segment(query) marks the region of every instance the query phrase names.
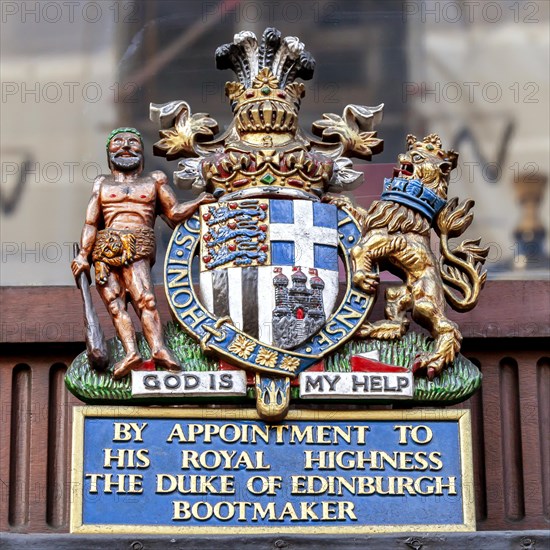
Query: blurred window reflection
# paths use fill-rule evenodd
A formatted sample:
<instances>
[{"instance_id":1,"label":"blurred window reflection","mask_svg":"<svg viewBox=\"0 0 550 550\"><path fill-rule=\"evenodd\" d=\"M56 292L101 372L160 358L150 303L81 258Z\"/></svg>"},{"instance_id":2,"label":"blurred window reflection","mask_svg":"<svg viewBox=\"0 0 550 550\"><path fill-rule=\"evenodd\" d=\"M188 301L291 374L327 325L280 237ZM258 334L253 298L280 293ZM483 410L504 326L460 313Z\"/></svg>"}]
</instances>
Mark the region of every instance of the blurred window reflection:
<instances>
[{"instance_id":1,"label":"blurred window reflection","mask_svg":"<svg viewBox=\"0 0 550 550\"><path fill-rule=\"evenodd\" d=\"M73 285L69 267L73 242L78 240L94 177L107 171L104 143L109 130L120 125L134 125L144 133L147 151L146 170L160 169L171 175L176 165L151 155L156 132L148 117L149 104L185 98L196 112L209 112L223 126L230 121L230 109L222 91L231 74L215 70L214 50L242 29L260 34L266 26L276 26L286 35L298 35L318 62L314 79L307 83L300 124L307 130L323 112L341 112L345 104L385 105L385 118L378 129L386 148L367 169L367 183L354 196L365 205L381 191L382 179L404 147L407 133L423 136L431 132L440 133L445 147L460 151L459 167L452 181L450 196L476 199L476 218L465 238L481 237L493 247L488 267L490 278L540 279L548 277L549 147L549 2L539 1L468 2L460 0L437 1L315 0L304 2L250 0L174 1L170 0L77 2L2 1L1 66L2 89L0 141L2 172L0 194L2 255L0 285ZM162 280L162 258L171 231L159 221L157 228L159 247L154 276L158 283ZM185 192L177 191L181 201L190 198Z\"/></svg>"}]
</instances>

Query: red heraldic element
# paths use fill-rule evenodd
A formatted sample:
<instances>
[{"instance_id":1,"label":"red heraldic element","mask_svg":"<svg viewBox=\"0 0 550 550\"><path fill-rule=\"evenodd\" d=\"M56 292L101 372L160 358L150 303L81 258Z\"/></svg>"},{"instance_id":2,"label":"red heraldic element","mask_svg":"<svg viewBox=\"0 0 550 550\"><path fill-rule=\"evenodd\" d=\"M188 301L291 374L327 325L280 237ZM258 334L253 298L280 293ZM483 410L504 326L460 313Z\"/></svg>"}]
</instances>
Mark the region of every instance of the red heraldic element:
<instances>
[{"instance_id":1,"label":"red heraldic element","mask_svg":"<svg viewBox=\"0 0 550 550\"><path fill-rule=\"evenodd\" d=\"M405 367L390 365L368 357L362 354L351 356L350 360L352 372L364 372L387 373L404 373L409 370Z\"/></svg>"}]
</instances>

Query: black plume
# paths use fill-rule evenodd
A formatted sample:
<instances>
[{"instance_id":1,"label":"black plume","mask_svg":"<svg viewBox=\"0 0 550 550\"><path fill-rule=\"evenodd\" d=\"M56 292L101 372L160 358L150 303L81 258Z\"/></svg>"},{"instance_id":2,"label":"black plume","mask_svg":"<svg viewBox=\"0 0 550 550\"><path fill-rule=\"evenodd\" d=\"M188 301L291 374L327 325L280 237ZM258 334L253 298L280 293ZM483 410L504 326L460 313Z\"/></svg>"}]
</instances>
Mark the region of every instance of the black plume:
<instances>
[{"instance_id":1,"label":"black plume","mask_svg":"<svg viewBox=\"0 0 550 550\"><path fill-rule=\"evenodd\" d=\"M298 78L305 80L311 79L314 73L315 65L315 61L309 52L303 52L298 59L292 60L290 57L286 59L281 72L281 88L293 82Z\"/></svg>"},{"instance_id":2,"label":"black plume","mask_svg":"<svg viewBox=\"0 0 550 550\"><path fill-rule=\"evenodd\" d=\"M239 82L248 88L259 71L268 67L279 80L279 86L282 88L291 83L297 78L308 80L312 78L315 66L315 61L309 52L303 51L304 45L295 37L289 37L283 40L280 31L274 28L265 28L260 45L258 49L255 36L251 33L245 32L237 34L235 42L220 46L216 51L216 67L221 70L230 69L234 71Z\"/></svg>"},{"instance_id":3,"label":"black plume","mask_svg":"<svg viewBox=\"0 0 550 550\"><path fill-rule=\"evenodd\" d=\"M239 81L248 87L251 83L250 72L250 66L247 58L243 50L240 46L233 43L228 43L217 48L215 55L217 69L223 70L230 69L234 71Z\"/></svg>"},{"instance_id":4,"label":"black plume","mask_svg":"<svg viewBox=\"0 0 550 550\"><path fill-rule=\"evenodd\" d=\"M280 45L281 39L281 35L280 31L274 28L266 28L263 34L258 56L258 68L261 70L266 67L271 67L275 55Z\"/></svg>"}]
</instances>

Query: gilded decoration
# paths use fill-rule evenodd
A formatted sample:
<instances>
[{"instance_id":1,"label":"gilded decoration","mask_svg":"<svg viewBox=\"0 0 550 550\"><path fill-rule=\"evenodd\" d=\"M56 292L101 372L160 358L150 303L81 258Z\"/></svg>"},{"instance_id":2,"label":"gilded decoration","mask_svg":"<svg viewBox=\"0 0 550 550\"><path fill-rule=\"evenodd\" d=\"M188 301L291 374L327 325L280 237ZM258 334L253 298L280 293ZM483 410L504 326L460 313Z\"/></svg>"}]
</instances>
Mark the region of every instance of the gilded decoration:
<instances>
[{"instance_id":1,"label":"gilded decoration","mask_svg":"<svg viewBox=\"0 0 550 550\"><path fill-rule=\"evenodd\" d=\"M292 399L305 398L300 392L302 376L336 372L341 379L359 371L368 383L370 374L386 373L382 398L372 391L339 393L360 403L399 400L410 405L461 402L480 386L481 376L476 366L459 354L462 337L458 325L446 315L446 305L462 313L475 307L487 276L484 266L489 251L478 239L452 240L463 235L472 222L474 201L449 197L450 175L457 165L458 153L443 147L442 139L434 132L421 139L409 134L392 175L384 179L381 197L362 208L348 194L366 182L363 171L354 169L352 158L370 160L384 148L376 129L382 118L384 105L346 105L340 113L321 113L308 132L299 125L300 106L306 99L305 82L313 77L316 61L297 37L285 37L276 29L268 27L260 38L246 30L215 51L217 69L233 71L235 76L224 87L233 118L223 131L207 112L194 113L183 99L150 106L150 118L158 126L159 138L152 148L155 155L179 162L173 177L174 186L200 195L197 200L180 204L162 171L143 176L143 143L136 129L122 128L109 135L108 154L111 172L96 181L73 271L86 305L88 351L77 358L66 376L69 388L83 400L133 399L129 380L135 370L214 371L224 362L255 375L246 395L255 395L258 413L269 422L284 419ZM162 332L150 275L155 253L154 220L160 214L174 229L165 259L165 288L174 323ZM111 314L119 338L102 346L89 294L90 261L94 264L97 287ZM401 279L387 288L384 320L369 318L384 270ZM141 321L144 337L135 333L125 307L129 297ZM392 376L405 384L409 393L398 395L401 386L388 383ZM430 334L408 332L412 319ZM318 382L316 398L332 399ZM433 251L432 239L438 239L440 251ZM213 402L224 398L213 390Z\"/></svg>"}]
</instances>

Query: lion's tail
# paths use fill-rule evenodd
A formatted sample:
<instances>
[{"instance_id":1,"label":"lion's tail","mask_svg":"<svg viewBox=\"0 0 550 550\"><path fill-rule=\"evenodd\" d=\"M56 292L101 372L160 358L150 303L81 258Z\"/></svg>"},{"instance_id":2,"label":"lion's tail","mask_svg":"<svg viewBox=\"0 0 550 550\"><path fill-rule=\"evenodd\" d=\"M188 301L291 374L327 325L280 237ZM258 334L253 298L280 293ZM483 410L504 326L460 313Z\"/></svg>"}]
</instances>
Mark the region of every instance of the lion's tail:
<instances>
[{"instance_id":1,"label":"lion's tail","mask_svg":"<svg viewBox=\"0 0 550 550\"><path fill-rule=\"evenodd\" d=\"M452 249L448 239L462 235L472 222L474 216L469 212L475 204L473 200L467 200L459 205L457 197L449 200L437 217L436 230L440 238L440 270L443 281L446 300L454 310L463 312L471 310L476 304L481 290L486 280L487 272L482 269L490 249L480 247L480 239L474 240L465 240L455 248Z\"/></svg>"}]
</instances>

